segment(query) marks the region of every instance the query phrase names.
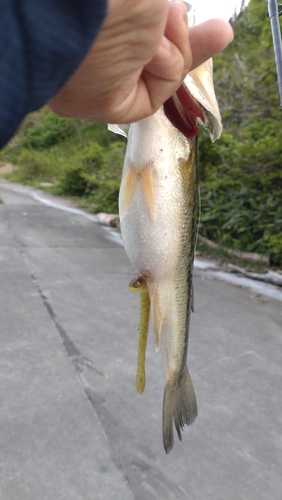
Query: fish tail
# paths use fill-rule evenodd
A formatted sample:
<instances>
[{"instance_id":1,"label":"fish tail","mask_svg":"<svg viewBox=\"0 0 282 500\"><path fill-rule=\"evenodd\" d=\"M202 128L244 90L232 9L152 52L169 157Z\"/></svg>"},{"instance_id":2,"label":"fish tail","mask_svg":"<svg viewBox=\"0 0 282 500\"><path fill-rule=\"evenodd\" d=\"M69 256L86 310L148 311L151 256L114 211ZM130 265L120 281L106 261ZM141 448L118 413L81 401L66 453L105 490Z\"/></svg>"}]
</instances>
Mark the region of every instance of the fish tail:
<instances>
[{"instance_id":1,"label":"fish tail","mask_svg":"<svg viewBox=\"0 0 282 500\"><path fill-rule=\"evenodd\" d=\"M183 431L184 425L191 425L194 421L197 415L197 405L196 398L193 386L187 366L186 367L180 380L177 381L177 384L167 381L164 391L163 410L163 444L166 453L169 453L172 448L174 443L173 430L173 421L180 441L182 440L181 435L181 431Z\"/></svg>"}]
</instances>

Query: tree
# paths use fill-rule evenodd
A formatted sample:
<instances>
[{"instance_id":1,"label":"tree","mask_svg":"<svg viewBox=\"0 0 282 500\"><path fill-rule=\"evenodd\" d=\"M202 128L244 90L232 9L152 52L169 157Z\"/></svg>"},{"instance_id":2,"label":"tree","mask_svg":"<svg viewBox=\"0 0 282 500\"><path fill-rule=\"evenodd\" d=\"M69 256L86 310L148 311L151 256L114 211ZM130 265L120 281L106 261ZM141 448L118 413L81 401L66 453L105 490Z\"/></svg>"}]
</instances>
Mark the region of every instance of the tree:
<instances>
[{"instance_id":1,"label":"tree","mask_svg":"<svg viewBox=\"0 0 282 500\"><path fill-rule=\"evenodd\" d=\"M247 8L243 10L233 24L235 35L234 41L225 52L214 58L214 76L216 92L223 117L224 132L221 140L211 147L205 135L200 138L200 169L202 181L202 215L201 232L206 236L238 249L269 253L274 264L282 266L282 132L275 64L270 25L267 15L267 2L263 0L251 0Z\"/></svg>"}]
</instances>

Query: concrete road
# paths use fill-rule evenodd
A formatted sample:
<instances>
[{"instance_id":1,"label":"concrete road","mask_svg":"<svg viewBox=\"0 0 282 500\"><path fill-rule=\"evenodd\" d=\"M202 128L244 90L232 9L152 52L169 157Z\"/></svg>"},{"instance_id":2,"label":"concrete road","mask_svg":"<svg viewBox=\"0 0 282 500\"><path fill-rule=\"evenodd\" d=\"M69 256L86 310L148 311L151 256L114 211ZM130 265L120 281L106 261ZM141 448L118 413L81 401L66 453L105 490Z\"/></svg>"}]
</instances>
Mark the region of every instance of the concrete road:
<instances>
[{"instance_id":1,"label":"concrete road","mask_svg":"<svg viewBox=\"0 0 282 500\"><path fill-rule=\"evenodd\" d=\"M0 500L282 500L282 307L279 301L260 301L245 290L203 276L195 276L195 313L192 317L188 360L198 400L199 415L195 423L185 430L182 444L176 438L174 448L168 456L164 453L161 435L163 372L161 354L155 352L151 335L147 355L147 388L141 397L135 391L136 352L138 317L138 295L129 293L127 285L133 274L123 248L112 240L104 228L78 214L65 212L36 201L30 191L0 182L0 196L4 203L0 205L0 339Z\"/></svg>"}]
</instances>

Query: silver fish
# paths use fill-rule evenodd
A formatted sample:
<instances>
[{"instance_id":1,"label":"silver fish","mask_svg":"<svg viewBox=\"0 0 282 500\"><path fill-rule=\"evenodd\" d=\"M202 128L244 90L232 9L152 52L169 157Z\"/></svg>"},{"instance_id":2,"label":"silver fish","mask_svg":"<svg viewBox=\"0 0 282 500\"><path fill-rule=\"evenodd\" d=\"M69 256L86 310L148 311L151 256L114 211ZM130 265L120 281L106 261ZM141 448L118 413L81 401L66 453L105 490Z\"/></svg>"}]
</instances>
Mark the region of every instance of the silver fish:
<instances>
[{"instance_id":1,"label":"silver fish","mask_svg":"<svg viewBox=\"0 0 282 500\"><path fill-rule=\"evenodd\" d=\"M209 131L213 141L221 134L221 120L212 82L212 63L210 59L186 77L183 85L169 101L152 116L126 126L109 126L110 130L128 135L128 140L120 189L119 206L122 237L127 255L139 273L139 277L130 284L130 290L141 290L141 316L139 328L138 366L136 384L138 393L143 392L145 385L145 354L148 331L150 308L153 322L156 350L161 347L164 361L166 382L163 403L163 445L167 454L174 445L173 422L179 439L185 424L191 425L197 416L197 405L194 389L186 363L187 359L190 314L193 307L193 264L197 230L198 206L197 132L196 117Z\"/></svg>"}]
</instances>

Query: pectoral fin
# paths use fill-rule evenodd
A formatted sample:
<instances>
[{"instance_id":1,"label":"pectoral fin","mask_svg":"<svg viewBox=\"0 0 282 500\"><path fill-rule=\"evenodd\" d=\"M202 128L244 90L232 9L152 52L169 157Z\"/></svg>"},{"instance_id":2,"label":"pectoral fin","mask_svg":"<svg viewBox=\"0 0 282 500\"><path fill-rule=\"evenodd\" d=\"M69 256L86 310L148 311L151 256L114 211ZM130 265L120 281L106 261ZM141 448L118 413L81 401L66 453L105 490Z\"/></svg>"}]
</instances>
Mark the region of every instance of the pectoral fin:
<instances>
[{"instance_id":1,"label":"pectoral fin","mask_svg":"<svg viewBox=\"0 0 282 500\"><path fill-rule=\"evenodd\" d=\"M136 385L137 393L142 394L145 388L146 379L145 372L145 362L147 341L149 324L150 306L150 299L148 291L147 284L144 278L141 276L129 283L129 289L134 292L139 290L140 294L140 321L138 329L139 334L138 345L138 359L137 366Z\"/></svg>"},{"instance_id":2,"label":"pectoral fin","mask_svg":"<svg viewBox=\"0 0 282 500\"><path fill-rule=\"evenodd\" d=\"M123 174L119 198L119 210L120 219L121 221L130 204L132 200L137 185L138 175L136 169L132 165L128 165L127 170Z\"/></svg>"},{"instance_id":3,"label":"pectoral fin","mask_svg":"<svg viewBox=\"0 0 282 500\"><path fill-rule=\"evenodd\" d=\"M147 206L152 216L155 220L156 214L155 194L154 185L154 178L153 163L149 162L139 169L136 169L133 164L129 164L123 175L120 192L119 201L119 210L121 221L130 204L132 200L134 194L137 187L137 183L141 181L141 187L145 200Z\"/></svg>"},{"instance_id":4,"label":"pectoral fin","mask_svg":"<svg viewBox=\"0 0 282 500\"><path fill-rule=\"evenodd\" d=\"M140 175L141 175L141 180L142 190L148 207L152 217L153 217L154 220L156 216L155 193L154 187L153 168L153 164L150 162L143 168Z\"/></svg>"}]
</instances>

